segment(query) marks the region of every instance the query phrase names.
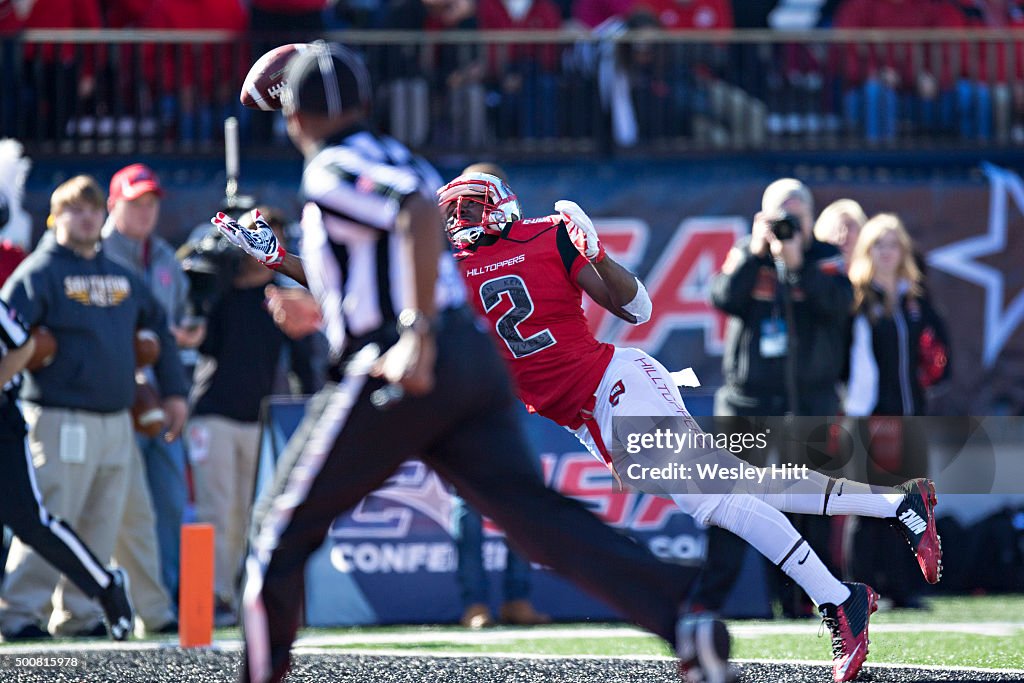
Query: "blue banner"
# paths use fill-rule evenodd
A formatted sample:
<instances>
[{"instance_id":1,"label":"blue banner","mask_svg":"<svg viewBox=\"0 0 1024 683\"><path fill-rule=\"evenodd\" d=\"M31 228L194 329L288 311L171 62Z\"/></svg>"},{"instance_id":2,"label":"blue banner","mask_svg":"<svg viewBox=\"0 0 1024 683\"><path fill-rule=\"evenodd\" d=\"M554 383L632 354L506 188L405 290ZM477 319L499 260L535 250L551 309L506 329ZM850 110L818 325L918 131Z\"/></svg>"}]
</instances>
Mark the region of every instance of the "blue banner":
<instances>
[{"instance_id":1,"label":"blue banner","mask_svg":"<svg viewBox=\"0 0 1024 683\"><path fill-rule=\"evenodd\" d=\"M306 619L309 626L405 623L457 623L462 610L456 578L457 556L452 534L456 501L448 485L420 461L405 462L388 482L350 511L335 520L324 546L314 555L306 571ZM609 472L567 430L523 410L523 425L549 485L580 500L605 522L645 544L658 558L700 569L706 550L705 532L669 500L645 494L615 492ZM534 565L531 600L540 609L559 621L612 620L618 618L610 609L545 568ZM264 423L258 491L269 482L274 463L304 414L304 400L297 398L270 398ZM764 617L769 615L759 557L751 557L724 611L731 616ZM500 603L501 573L505 566L506 550L501 531L489 522L485 522L484 564L489 574L493 612ZM709 410L708 397L697 397L691 404Z\"/></svg>"}]
</instances>

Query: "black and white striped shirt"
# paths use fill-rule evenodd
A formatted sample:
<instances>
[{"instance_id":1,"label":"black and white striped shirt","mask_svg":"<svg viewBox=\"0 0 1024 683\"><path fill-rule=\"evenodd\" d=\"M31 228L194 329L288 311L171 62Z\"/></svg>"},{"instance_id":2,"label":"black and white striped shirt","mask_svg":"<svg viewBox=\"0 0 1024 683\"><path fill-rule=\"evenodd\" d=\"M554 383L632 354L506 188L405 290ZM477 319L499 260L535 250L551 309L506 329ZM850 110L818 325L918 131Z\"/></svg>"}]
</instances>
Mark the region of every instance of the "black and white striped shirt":
<instances>
[{"instance_id":1,"label":"black and white striped shirt","mask_svg":"<svg viewBox=\"0 0 1024 683\"><path fill-rule=\"evenodd\" d=\"M21 347L29 340L29 332L15 311L8 306L6 302L0 299L0 346L2 346L2 355L6 355L8 351ZM2 390L8 401L17 400L23 374L19 372L3 386Z\"/></svg>"},{"instance_id":2,"label":"black and white striped shirt","mask_svg":"<svg viewBox=\"0 0 1024 683\"><path fill-rule=\"evenodd\" d=\"M394 230L402 199L418 191L434 202L435 190L442 183L435 169L394 139L378 136L361 129L340 135L308 162L303 175L302 190L306 202L302 219L303 232L302 257L309 287L321 305L327 335L334 357L356 350L352 340L369 339L386 326L392 330L400 310L415 306L411 274L403 271L399 259L402 236ZM448 252L442 254L435 297L438 310L461 304L465 299L462 281Z\"/></svg>"}]
</instances>

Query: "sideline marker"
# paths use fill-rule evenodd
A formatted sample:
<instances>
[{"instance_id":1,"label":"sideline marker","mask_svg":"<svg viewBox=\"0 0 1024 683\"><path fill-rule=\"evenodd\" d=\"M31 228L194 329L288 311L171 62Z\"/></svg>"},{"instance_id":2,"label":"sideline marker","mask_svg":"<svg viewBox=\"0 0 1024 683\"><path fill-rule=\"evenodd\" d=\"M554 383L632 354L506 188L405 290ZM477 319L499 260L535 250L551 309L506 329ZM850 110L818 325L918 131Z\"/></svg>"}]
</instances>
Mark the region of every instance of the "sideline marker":
<instances>
[{"instance_id":1,"label":"sideline marker","mask_svg":"<svg viewBox=\"0 0 1024 683\"><path fill-rule=\"evenodd\" d=\"M182 648L208 646L212 645L214 589L214 527L209 524L183 524L181 528L181 547L179 601L179 643Z\"/></svg>"}]
</instances>

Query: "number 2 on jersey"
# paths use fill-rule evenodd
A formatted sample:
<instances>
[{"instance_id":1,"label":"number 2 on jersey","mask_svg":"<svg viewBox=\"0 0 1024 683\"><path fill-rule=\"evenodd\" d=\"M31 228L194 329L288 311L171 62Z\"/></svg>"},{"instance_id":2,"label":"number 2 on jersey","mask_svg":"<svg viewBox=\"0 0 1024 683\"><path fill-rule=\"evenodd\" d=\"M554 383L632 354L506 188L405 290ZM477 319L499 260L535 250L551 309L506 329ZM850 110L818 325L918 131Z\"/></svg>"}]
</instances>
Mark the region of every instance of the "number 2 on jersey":
<instances>
[{"instance_id":1,"label":"number 2 on jersey","mask_svg":"<svg viewBox=\"0 0 1024 683\"><path fill-rule=\"evenodd\" d=\"M518 328L519 324L526 320L534 311L534 305L524 281L518 276L510 275L489 280L481 285L479 291L484 308L489 313L497 306L505 294L513 307L499 317L495 324L496 331L504 341L515 358L525 357L554 345L556 340L547 328L524 339Z\"/></svg>"}]
</instances>

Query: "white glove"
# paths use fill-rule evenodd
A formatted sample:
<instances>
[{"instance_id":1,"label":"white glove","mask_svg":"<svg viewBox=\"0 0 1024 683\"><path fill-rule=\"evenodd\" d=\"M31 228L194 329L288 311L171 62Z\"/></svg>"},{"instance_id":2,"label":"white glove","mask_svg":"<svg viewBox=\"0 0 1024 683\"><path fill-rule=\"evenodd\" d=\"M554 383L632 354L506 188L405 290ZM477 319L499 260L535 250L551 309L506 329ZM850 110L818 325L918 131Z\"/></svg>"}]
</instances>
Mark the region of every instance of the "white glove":
<instances>
[{"instance_id":1,"label":"white glove","mask_svg":"<svg viewBox=\"0 0 1024 683\"><path fill-rule=\"evenodd\" d=\"M229 216L221 212L211 219L211 223L232 243L237 246L265 266L276 270L283 262L287 251L279 243L271 227L267 224L258 210L254 210L252 215L254 220L253 228L245 228Z\"/></svg>"},{"instance_id":2,"label":"white glove","mask_svg":"<svg viewBox=\"0 0 1024 683\"><path fill-rule=\"evenodd\" d=\"M598 263L605 258L605 249L599 238L592 221L576 203L568 200L559 200L554 205L555 210L560 214L566 226L569 237L578 251L591 263Z\"/></svg>"}]
</instances>

